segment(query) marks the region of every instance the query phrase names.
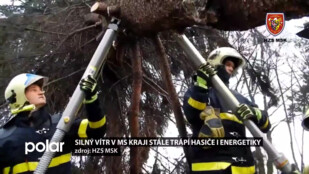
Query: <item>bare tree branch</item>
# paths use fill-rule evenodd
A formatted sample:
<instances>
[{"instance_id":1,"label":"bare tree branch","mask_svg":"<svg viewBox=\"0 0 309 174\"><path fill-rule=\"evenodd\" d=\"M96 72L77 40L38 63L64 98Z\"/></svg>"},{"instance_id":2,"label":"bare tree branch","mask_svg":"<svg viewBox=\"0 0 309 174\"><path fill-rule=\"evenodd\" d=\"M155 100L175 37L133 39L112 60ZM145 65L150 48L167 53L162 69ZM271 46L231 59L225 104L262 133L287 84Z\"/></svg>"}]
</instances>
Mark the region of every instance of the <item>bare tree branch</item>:
<instances>
[{"instance_id":1,"label":"bare tree branch","mask_svg":"<svg viewBox=\"0 0 309 174\"><path fill-rule=\"evenodd\" d=\"M279 77L278 72L278 67L275 68L275 73L276 75L279 88L281 95L282 100L285 114L287 121L287 123L286 121L288 127L290 138L290 142L292 154L294 160L294 164L295 162L297 169L298 167L298 166L295 156L293 143L293 139L291 129L289 122L289 120L286 106L285 101L283 94L283 93Z\"/></svg>"},{"instance_id":2,"label":"bare tree branch","mask_svg":"<svg viewBox=\"0 0 309 174\"><path fill-rule=\"evenodd\" d=\"M161 41L159 37L159 35L157 35L154 41L155 41L157 50L159 50L160 57L159 55L160 62L159 60L162 73L166 88L170 96L170 98L172 102L172 109L173 109L176 121L176 124L180 137L187 137L186 127L185 126L184 117L182 113L178 97L172 81L171 74L167 57L165 50ZM190 160L189 155L188 149L187 147L183 147L186 157L188 161Z\"/></svg>"}]
</instances>

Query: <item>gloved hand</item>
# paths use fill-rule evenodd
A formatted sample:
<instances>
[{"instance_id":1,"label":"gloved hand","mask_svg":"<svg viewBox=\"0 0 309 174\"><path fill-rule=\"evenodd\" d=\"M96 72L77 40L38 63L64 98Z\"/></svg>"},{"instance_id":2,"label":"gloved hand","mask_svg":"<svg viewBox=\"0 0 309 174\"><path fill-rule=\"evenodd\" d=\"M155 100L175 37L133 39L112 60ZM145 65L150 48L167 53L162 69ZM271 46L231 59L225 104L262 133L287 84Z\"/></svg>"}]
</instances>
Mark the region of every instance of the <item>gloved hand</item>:
<instances>
[{"instance_id":1,"label":"gloved hand","mask_svg":"<svg viewBox=\"0 0 309 174\"><path fill-rule=\"evenodd\" d=\"M297 168L295 164L291 164L292 170L291 168L292 171L288 173L284 172L281 174L301 174L301 173ZM304 172L304 174L305 174L305 173Z\"/></svg>"},{"instance_id":2,"label":"gloved hand","mask_svg":"<svg viewBox=\"0 0 309 174\"><path fill-rule=\"evenodd\" d=\"M195 79L194 78L195 83L194 83L195 85L203 88L206 89L211 86L211 77L216 74L216 72L212 66L208 64L204 65L202 65L197 71L197 73Z\"/></svg>"},{"instance_id":3,"label":"gloved hand","mask_svg":"<svg viewBox=\"0 0 309 174\"><path fill-rule=\"evenodd\" d=\"M237 118L243 121L244 120L246 120L250 118L257 118L255 119L259 122L262 117L261 111L257 108L252 107L247 105L248 104L239 104L241 105L237 108L236 112L236 116L239 117Z\"/></svg>"},{"instance_id":4,"label":"gloved hand","mask_svg":"<svg viewBox=\"0 0 309 174\"><path fill-rule=\"evenodd\" d=\"M225 136L225 134L223 126L219 115L216 115L214 108L210 106L208 106L200 113L200 117L203 121L204 119L204 124L201 129L199 133L198 137L205 138L221 138Z\"/></svg>"},{"instance_id":5,"label":"gloved hand","mask_svg":"<svg viewBox=\"0 0 309 174\"><path fill-rule=\"evenodd\" d=\"M88 76L82 79L80 85L80 89L84 92L85 96L85 100L84 103L91 103L96 100L98 96L97 95L97 82L94 78L93 76L89 75Z\"/></svg>"},{"instance_id":6,"label":"gloved hand","mask_svg":"<svg viewBox=\"0 0 309 174\"><path fill-rule=\"evenodd\" d=\"M291 174L300 174L302 173L298 170L296 169L292 171Z\"/></svg>"}]
</instances>

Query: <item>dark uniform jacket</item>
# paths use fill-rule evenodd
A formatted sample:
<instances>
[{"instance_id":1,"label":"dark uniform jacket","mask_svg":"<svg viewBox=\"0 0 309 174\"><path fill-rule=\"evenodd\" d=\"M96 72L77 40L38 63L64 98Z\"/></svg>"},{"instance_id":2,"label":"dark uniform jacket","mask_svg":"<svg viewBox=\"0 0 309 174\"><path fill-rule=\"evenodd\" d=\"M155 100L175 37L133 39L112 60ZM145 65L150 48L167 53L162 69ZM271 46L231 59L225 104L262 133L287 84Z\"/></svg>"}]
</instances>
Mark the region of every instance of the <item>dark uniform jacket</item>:
<instances>
[{"instance_id":1,"label":"dark uniform jacket","mask_svg":"<svg viewBox=\"0 0 309 174\"><path fill-rule=\"evenodd\" d=\"M234 173L242 173L247 174L254 173L255 170L254 165L254 160L251 152L250 147L236 146L237 147L225 146L218 146L205 149L201 147L192 147L191 159L192 163L191 167L192 173ZM184 99L183 107L185 115L188 121L192 125L193 133L193 137L198 137L199 132L204 122L200 118L200 113L206 108L206 104L216 108L220 109L220 115L225 133L225 137L238 138L246 138L245 127L241 121L233 114L232 114L224 100L220 97L214 88L207 90L197 86L191 86L185 94ZM257 120L253 120L261 130L261 131L266 132L270 129L270 125L267 113L261 110L262 118L258 123ZM232 92L240 103L244 103L256 108L258 106L256 105L235 91Z\"/></svg>"},{"instance_id":2,"label":"dark uniform jacket","mask_svg":"<svg viewBox=\"0 0 309 174\"><path fill-rule=\"evenodd\" d=\"M11 173L20 173L24 174L33 173L37 166L40 159L45 151L39 152L35 150L25 155L26 142L31 142L35 144L41 142L46 145L46 140L50 140L54 133L58 122L61 116L60 113L52 116L47 112L45 107L44 107L32 113L31 117L28 116L30 112L22 112L18 114L7 124L0 130L0 173L8 174ZM70 130L63 139L64 144L62 147L62 152L57 152L51 162L47 171L47 173L58 174L64 174L71 173L71 153L74 143L74 139L79 138L98 138L104 136L106 128L105 121L106 123L106 117L102 113L98 105L98 99L92 103L86 104L86 108L88 115L88 119L79 119L75 120ZM42 145L38 147L42 150ZM31 145L27 147L30 149Z\"/></svg>"}]
</instances>

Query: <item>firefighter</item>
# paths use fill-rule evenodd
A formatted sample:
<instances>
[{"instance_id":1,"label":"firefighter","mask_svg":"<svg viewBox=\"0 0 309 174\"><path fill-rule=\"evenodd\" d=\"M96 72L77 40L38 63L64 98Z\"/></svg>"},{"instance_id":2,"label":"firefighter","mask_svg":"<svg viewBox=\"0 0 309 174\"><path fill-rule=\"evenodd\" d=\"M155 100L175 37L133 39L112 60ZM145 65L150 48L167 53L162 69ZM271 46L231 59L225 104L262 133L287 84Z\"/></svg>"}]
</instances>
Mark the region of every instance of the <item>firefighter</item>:
<instances>
[{"instance_id":1,"label":"firefighter","mask_svg":"<svg viewBox=\"0 0 309 174\"><path fill-rule=\"evenodd\" d=\"M259 127L262 132L266 133L271 127L268 117L267 112L260 110L257 105L251 102L246 98L234 90L230 90L241 104L236 111L236 116L232 113L228 105L212 86L211 81L211 76L217 74L227 87L229 84L229 79L237 74L237 70L245 66L245 60L235 49L227 47L221 47L211 52L207 60L211 66L207 65L200 67L193 78L194 83L185 94L184 99L183 107L185 115L188 121L192 125L193 133L193 137L232 138L246 138L245 127L242 120L250 119ZM250 147L238 146L220 146L198 147L191 147L192 153L191 173L222 174L251 174L255 173L254 161Z\"/></svg>"},{"instance_id":2,"label":"firefighter","mask_svg":"<svg viewBox=\"0 0 309 174\"><path fill-rule=\"evenodd\" d=\"M0 130L0 173L8 174L23 173L33 173L37 166L39 161L43 154L42 148L44 143L52 137L56 129L57 124L61 117L61 114L50 115L47 110L46 101L43 89L47 82L48 78L38 75L26 73L15 76L9 83L5 91L5 99L8 101L12 117ZM88 119L76 119L73 124L70 130L65 136L61 147L52 159L47 171L47 173L71 173L71 153L74 143L74 139L81 138L98 138L104 136L106 127L106 117L100 110L96 84L96 80L91 76L82 79L80 84L80 89L84 92L85 96L84 104L87 111ZM41 142L41 145L35 148L40 148L40 151L31 149L26 153L29 143L36 145Z\"/></svg>"}]
</instances>

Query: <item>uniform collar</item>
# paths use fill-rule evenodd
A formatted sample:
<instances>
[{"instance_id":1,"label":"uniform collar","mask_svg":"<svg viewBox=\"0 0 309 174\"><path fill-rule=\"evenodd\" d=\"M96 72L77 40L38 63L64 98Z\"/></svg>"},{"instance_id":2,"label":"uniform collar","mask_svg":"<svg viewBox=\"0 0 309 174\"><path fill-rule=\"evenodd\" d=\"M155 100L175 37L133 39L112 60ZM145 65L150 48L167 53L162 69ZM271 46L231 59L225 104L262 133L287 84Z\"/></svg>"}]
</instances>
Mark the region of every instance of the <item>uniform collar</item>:
<instances>
[{"instance_id":1,"label":"uniform collar","mask_svg":"<svg viewBox=\"0 0 309 174\"><path fill-rule=\"evenodd\" d=\"M31 111L26 111L28 112L21 112L19 113L15 116L14 117L8 124L7 126L14 125L18 127L29 127L30 125L29 118L28 120L30 112Z\"/></svg>"},{"instance_id":2,"label":"uniform collar","mask_svg":"<svg viewBox=\"0 0 309 174\"><path fill-rule=\"evenodd\" d=\"M47 107L45 106L38 110L31 113L29 112L21 112L16 115L13 119L11 123L17 126L18 127L30 127L37 128L41 127L42 124L49 120L49 114L47 111ZM32 115L29 117L30 113Z\"/></svg>"},{"instance_id":3,"label":"uniform collar","mask_svg":"<svg viewBox=\"0 0 309 174\"><path fill-rule=\"evenodd\" d=\"M31 123L31 127L37 128L41 127L42 124L49 120L49 113L47 111L47 107L45 106L36 111L32 112L30 118L29 116L29 120Z\"/></svg>"}]
</instances>

